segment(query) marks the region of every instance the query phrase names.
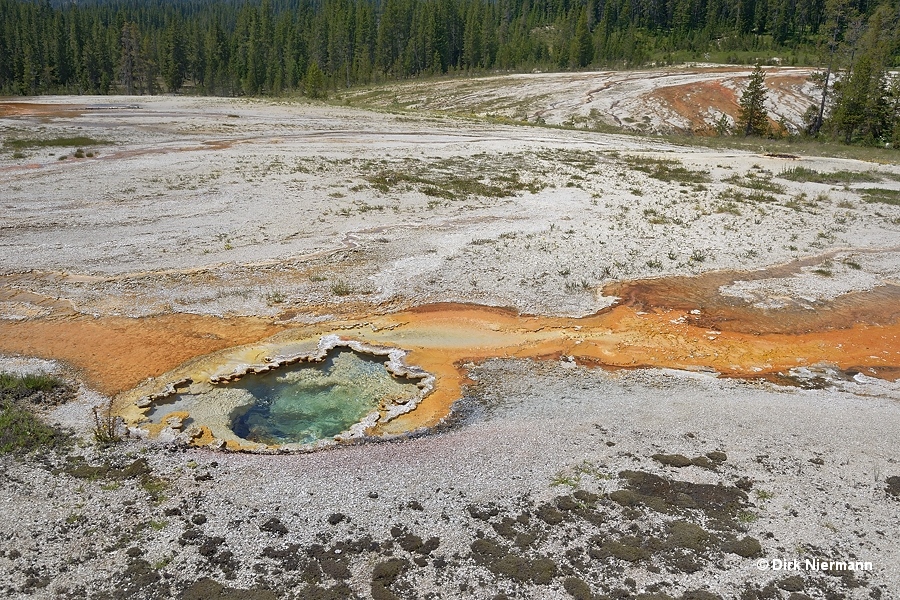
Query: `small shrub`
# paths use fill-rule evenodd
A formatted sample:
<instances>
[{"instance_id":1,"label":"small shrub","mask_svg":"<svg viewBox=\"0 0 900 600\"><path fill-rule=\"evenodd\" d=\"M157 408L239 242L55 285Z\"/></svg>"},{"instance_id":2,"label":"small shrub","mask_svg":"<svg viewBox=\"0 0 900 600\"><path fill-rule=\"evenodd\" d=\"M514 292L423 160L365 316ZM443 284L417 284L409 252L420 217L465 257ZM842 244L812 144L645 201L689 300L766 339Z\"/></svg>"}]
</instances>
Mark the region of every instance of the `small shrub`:
<instances>
[{"instance_id":1,"label":"small shrub","mask_svg":"<svg viewBox=\"0 0 900 600\"><path fill-rule=\"evenodd\" d=\"M119 418L112 415L110 406L109 405L102 415L98 407L93 407L94 425L92 432L94 439L98 444L107 445L121 441L121 437L117 433Z\"/></svg>"},{"instance_id":2,"label":"small shrub","mask_svg":"<svg viewBox=\"0 0 900 600\"><path fill-rule=\"evenodd\" d=\"M268 305L273 306L271 305L281 304L285 302L286 298L285 294L280 291L273 291L266 294L266 300Z\"/></svg>"},{"instance_id":3,"label":"small shrub","mask_svg":"<svg viewBox=\"0 0 900 600\"><path fill-rule=\"evenodd\" d=\"M700 250L694 250L691 255L689 259L690 262L701 263L707 260L707 256L704 251Z\"/></svg>"},{"instance_id":4,"label":"small shrub","mask_svg":"<svg viewBox=\"0 0 900 600\"><path fill-rule=\"evenodd\" d=\"M655 209L651 208L643 210L643 213L647 219L648 222L652 224L667 224L671 221L667 217Z\"/></svg>"},{"instance_id":5,"label":"small shrub","mask_svg":"<svg viewBox=\"0 0 900 600\"><path fill-rule=\"evenodd\" d=\"M346 296L354 293L354 289L344 280L340 280L331 285L331 292L338 296Z\"/></svg>"}]
</instances>

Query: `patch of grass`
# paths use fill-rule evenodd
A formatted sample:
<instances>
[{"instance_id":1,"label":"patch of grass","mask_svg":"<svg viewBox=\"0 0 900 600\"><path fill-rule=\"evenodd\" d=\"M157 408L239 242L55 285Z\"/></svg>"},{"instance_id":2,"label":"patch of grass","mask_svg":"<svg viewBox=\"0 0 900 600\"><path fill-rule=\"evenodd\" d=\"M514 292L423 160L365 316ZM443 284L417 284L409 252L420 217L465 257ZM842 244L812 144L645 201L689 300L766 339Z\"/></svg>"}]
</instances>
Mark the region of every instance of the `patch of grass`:
<instances>
[{"instance_id":1,"label":"patch of grass","mask_svg":"<svg viewBox=\"0 0 900 600\"><path fill-rule=\"evenodd\" d=\"M760 500L768 500L774 498L774 493L763 490L756 490L755 493L756 497Z\"/></svg>"},{"instance_id":2,"label":"patch of grass","mask_svg":"<svg viewBox=\"0 0 900 600\"><path fill-rule=\"evenodd\" d=\"M774 182L769 178L761 177L749 173L742 177L738 175L733 175L723 180L723 181L748 189L764 192L775 193L779 194L784 193L785 189L782 185Z\"/></svg>"},{"instance_id":3,"label":"patch of grass","mask_svg":"<svg viewBox=\"0 0 900 600\"><path fill-rule=\"evenodd\" d=\"M670 221L670 219L655 209L651 208L643 210L643 213L647 219L648 222L652 224L668 224Z\"/></svg>"},{"instance_id":4,"label":"patch of grass","mask_svg":"<svg viewBox=\"0 0 900 600\"><path fill-rule=\"evenodd\" d=\"M801 182L811 182L837 185L858 182L881 182L883 178L876 173L870 171L866 172L849 171L845 170L830 172L822 172L812 169L804 167L794 167L779 173L778 177L792 181Z\"/></svg>"},{"instance_id":5,"label":"patch of grass","mask_svg":"<svg viewBox=\"0 0 900 600\"><path fill-rule=\"evenodd\" d=\"M71 512L67 517L64 522L69 525L74 525L83 523L87 521L87 517L80 513L76 512Z\"/></svg>"},{"instance_id":6,"label":"patch of grass","mask_svg":"<svg viewBox=\"0 0 900 600\"><path fill-rule=\"evenodd\" d=\"M43 373L21 375L2 372L0 375L0 393L5 394L3 395L12 393L18 397L25 393L30 393L38 391L49 391L61 385L62 381L57 377Z\"/></svg>"},{"instance_id":7,"label":"patch of grass","mask_svg":"<svg viewBox=\"0 0 900 600\"><path fill-rule=\"evenodd\" d=\"M737 518L738 522L746 524L752 523L758 520L759 516L757 514L747 510L745 510L738 513Z\"/></svg>"},{"instance_id":8,"label":"patch of grass","mask_svg":"<svg viewBox=\"0 0 900 600\"><path fill-rule=\"evenodd\" d=\"M863 194L863 198L866 202L873 203L881 203L896 206L900 206L900 190L894 190L878 188L868 188L859 191Z\"/></svg>"},{"instance_id":9,"label":"patch of grass","mask_svg":"<svg viewBox=\"0 0 900 600\"><path fill-rule=\"evenodd\" d=\"M377 204L371 205L364 202L359 202L356 206L358 211L362 214L374 210L381 211L385 209L384 205Z\"/></svg>"},{"instance_id":10,"label":"patch of grass","mask_svg":"<svg viewBox=\"0 0 900 600\"><path fill-rule=\"evenodd\" d=\"M147 493L149 497L154 503L158 504L162 502L166 499L164 493L167 489L169 484L166 480L149 474L144 474L140 480L140 487Z\"/></svg>"},{"instance_id":11,"label":"patch of grass","mask_svg":"<svg viewBox=\"0 0 900 600\"><path fill-rule=\"evenodd\" d=\"M757 190L750 193L746 195L742 195L743 200L749 203L772 203L777 202L777 198L768 194L765 192Z\"/></svg>"},{"instance_id":12,"label":"patch of grass","mask_svg":"<svg viewBox=\"0 0 900 600\"><path fill-rule=\"evenodd\" d=\"M67 440L67 436L61 431L44 423L20 402L38 392L48 392L64 384L58 377L42 373L20 375L3 372L0 376L0 454L13 453L26 453L43 448L60 446Z\"/></svg>"},{"instance_id":13,"label":"patch of grass","mask_svg":"<svg viewBox=\"0 0 900 600\"><path fill-rule=\"evenodd\" d=\"M715 212L721 214L731 214L740 217L741 213L736 203L730 201L716 205Z\"/></svg>"},{"instance_id":14,"label":"patch of grass","mask_svg":"<svg viewBox=\"0 0 900 600\"><path fill-rule=\"evenodd\" d=\"M271 306L284 303L286 299L286 295L282 292L277 290L266 294L266 301L269 306Z\"/></svg>"},{"instance_id":15,"label":"patch of grass","mask_svg":"<svg viewBox=\"0 0 900 600\"><path fill-rule=\"evenodd\" d=\"M499 198L511 196L518 192L526 190L535 193L541 189L540 184L523 182L517 172L480 178L462 176L444 172L438 172L431 174L411 171L383 170L365 178L372 187L382 193L387 193L395 189L417 189L426 195L449 200L474 196Z\"/></svg>"},{"instance_id":16,"label":"patch of grass","mask_svg":"<svg viewBox=\"0 0 900 600\"><path fill-rule=\"evenodd\" d=\"M4 397L0 399L0 454L23 454L45 448L57 447L65 441L67 436L60 431L43 423L30 411L11 399Z\"/></svg>"},{"instance_id":17,"label":"patch of grass","mask_svg":"<svg viewBox=\"0 0 900 600\"><path fill-rule=\"evenodd\" d=\"M338 296L346 296L354 293L353 288L344 280L340 280L331 285L331 292Z\"/></svg>"},{"instance_id":18,"label":"patch of grass","mask_svg":"<svg viewBox=\"0 0 900 600\"><path fill-rule=\"evenodd\" d=\"M882 164L900 164L900 154L894 149L888 149L869 146L847 145L821 139L788 138L780 139L766 139L738 136L703 136L665 135L658 138L668 142L693 147L701 147L721 149L725 148L746 150L754 153L767 154L783 154L847 158Z\"/></svg>"},{"instance_id":19,"label":"patch of grass","mask_svg":"<svg viewBox=\"0 0 900 600\"><path fill-rule=\"evenodd\" d=\"M586 475L593 477L597 481L611 479L610 475L601 471L595 464L587 460L585 460L580 463L570 467L558 471L551 480L550 485L552 487L566 486L575 489L580 486L582 478Z\"/></svg>"},{"instance_id":20,"label":"patch of grass","mask_svg":"<svg viewBox=\"0 0 900 600\"><path fill-rule=\"evenodd\" d=\"M567 292L572 293L582 291L587 291L591 289L591 284L587 280L583 279L579 282L571 281L567 281L564 287Z\"/></svg>"},{"instance_id":21,"label":"patch of grass","mask_svg":"<svg viewBox=\"0 0 900 600\"><path fill-rule=\"evenodd\" d=\"M683 166L680 162L673 160L642 158L633 156L623 160L631 169L643 172L656 179L668 182L693 183L707 183L711 181L708 171L701 171L693 170Z\"/></svg>"},{"instance_id":22,"label":"patch of grass","mask_svg":"<svg viewBox=\"0 0 900 600\"><path fill-rule=\"evenodd\" d=\"M73 137L62 137L42 139L38 138L8 138L4 140L4 147L13 150L20 150L45 147L77 147L104 145L112 143L108 140L98 139L82 136L77 136Z\"/></svg>"},{"instance_id":23,"label":"patch of grass","mask_svg":"<svg viewBox=\"0 0 900 600\"><path fill-rule=\"evenodd\" d=\"M689 258L689 263L701 263L706 261L708 257L704 251L700 250L694 250Z\"/></svg>"}]
</instances>

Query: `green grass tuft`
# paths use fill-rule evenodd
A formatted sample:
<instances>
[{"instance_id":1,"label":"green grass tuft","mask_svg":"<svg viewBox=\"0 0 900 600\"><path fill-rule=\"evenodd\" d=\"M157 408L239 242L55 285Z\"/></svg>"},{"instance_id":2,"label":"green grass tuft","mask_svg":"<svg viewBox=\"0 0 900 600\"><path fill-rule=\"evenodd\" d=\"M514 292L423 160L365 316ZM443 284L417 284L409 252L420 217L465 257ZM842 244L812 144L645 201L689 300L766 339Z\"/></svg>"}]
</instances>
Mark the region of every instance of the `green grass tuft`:
<instances>
[{"instance_id":1,"label":"green grass tuft","mask_svg":"<svg viewBox=\"0 0 900 600\"><path fill-rule=\"evenodd\" d=\"M4 147L8 149L21 151L25 149L47 147L76 147L106 145L112 143L108 140L98 139L82 136L76 136L74 137L63 137L43 139L37 138L8 138L4 140Z\"/></svg>"},{"instance_id":2,"label":"green grass tuft","mask_svg":"<svg viewBox=\"0 0 900 600\"><path fill-rule=\"evenodd\" d=\"M61 444L65 437L61 432L43 423L31 412L9 398L1 398L0 403L0 454L18 453L26 453L43 448L52 447Z\"/></svg>"},{"instance_id":3,"label":"green grass tuft","mask_svg":"<svg viewBox=\"0 0 900 600\"><path fill-rule=\"evenodd\" d=\"M67 436L60 431L43 423L20 401L37 392L46 392L62 385L62 381L52 375L42 374L30 374L22 375L0 372L0 454L15 453L25 453L43 448L61 445Z\"/></svg>"},{"instance_id":4,"label":"green grass tuft","mask_svg":"<svg viewBox=\"0 0 900 600\"><path fill-rule=\"evenodd\" d=\"M811 182L837 185L854 183L855 182L878 182L882 181L882 177L873 172L860 172L843 170L827 173L818 171L804 167L794 167L781 172L778 176L780 178L798 182Z\"/></svg>"},{"instance_id":5,"label":"green grass tuft","mask_svg":"<svg viewBox=\"0 0 900 600\"><path fill-rule=\"evenodd\" d=\"M623 160L632 169L643 172L656 179L668 182L693 183L707 183L711 181L708 171L701 171L693 170L683 166L680 162L673 160L665 160L645 158L632 156Z\"/></svg>"},{"instance_id":6,"label":"green grass tuft","mask_svg":"<svg viewBox=\"0 0 900 600\"><path fill-rule=\"evenodd\" d=\"M780 194L785 192L784 186L774 182L770 178L760 177L750 173L742 177L738 175L734 175L723 180L723 181L748 189L764 192Z\"/></svg>"},{"instance_id":7,"label":"green grass tuft","mask_svg":"<svg viewBox=\"0 0 900 600\"><path fill-rule=\"evenodd\" d=\"M49 391L63 384L60 379L54 376L42 373L21 375L4 372L0 372L0 394L14 394L18 396L38 391Z\"/></svg>"},{"instance_id":8,"label":"green grass tuft","mask_svg":"<svg viewBox=\"0 0 900 600\"><path fill-rule=\"evenodd\" d=\"M882 203L896 206L900 206L900 190L896 190L877 188L868 188L868 189L859 190L863 195L865 201L871 203Z\"/></svg>"}]
</instances>

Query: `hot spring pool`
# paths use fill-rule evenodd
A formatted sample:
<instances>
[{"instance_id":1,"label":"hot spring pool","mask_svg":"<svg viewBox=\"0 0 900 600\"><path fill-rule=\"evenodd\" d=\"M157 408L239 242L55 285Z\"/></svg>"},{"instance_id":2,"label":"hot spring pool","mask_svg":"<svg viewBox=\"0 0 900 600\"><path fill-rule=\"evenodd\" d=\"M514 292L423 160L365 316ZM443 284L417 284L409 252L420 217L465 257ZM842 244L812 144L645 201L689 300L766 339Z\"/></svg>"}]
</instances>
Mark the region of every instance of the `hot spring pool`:
<instances>
[{"instance_id":1,"label":"hot spring pool","mask_svg":"<svg viewBox=\"0 0 900 600\"><path fill-rule=\"evenodd\" d=\"M228 386L249 393L256 400L244 410L239 408L232 422L232 429L239 437L255 442L273 445L292 443L305 444L332 437L347 430L381 405L385 400L412 399L419 391L414 380L394 376L384 366L384 357L368 356L349 349L334 349L322 363L295 365L259 375L249 375Z\"/></svg>"}]
</instances>

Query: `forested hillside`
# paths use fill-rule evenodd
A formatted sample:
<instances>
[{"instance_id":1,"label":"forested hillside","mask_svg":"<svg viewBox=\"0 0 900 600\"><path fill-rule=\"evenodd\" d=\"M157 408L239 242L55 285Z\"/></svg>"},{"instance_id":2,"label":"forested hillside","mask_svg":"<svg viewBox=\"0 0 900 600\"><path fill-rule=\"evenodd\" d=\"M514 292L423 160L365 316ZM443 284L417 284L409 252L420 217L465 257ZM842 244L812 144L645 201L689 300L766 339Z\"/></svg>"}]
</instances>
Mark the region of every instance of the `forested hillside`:
<instances>
[{"instance_id":1,"label":"forested hillside","mask_svg":"<svg viewBox=\"0 0 900 600\"><path fill-rule=\"evenodd\" d=\"M378 81L454 71L468 72L629 67L686 60L805 63L820 66L830 85L842 78L851 121L862 112L898 111L900 94L892 93L889 70L898 64L900 0L873 0L274 0L119 0L53 3L24 0L0 0L0 94L68 93L157 93L183 90L213 95L258 95L299 91L315 97L334 89ZM817 116L810 125L818 129L824 116ZM872 102L881 98L879 106L855 106Z\"/></svg>"}]
</instances>

